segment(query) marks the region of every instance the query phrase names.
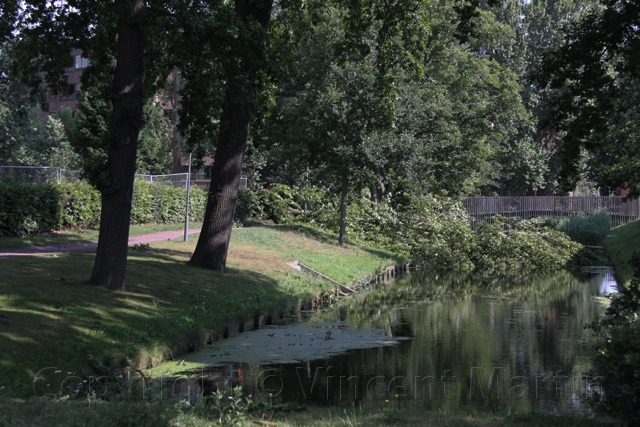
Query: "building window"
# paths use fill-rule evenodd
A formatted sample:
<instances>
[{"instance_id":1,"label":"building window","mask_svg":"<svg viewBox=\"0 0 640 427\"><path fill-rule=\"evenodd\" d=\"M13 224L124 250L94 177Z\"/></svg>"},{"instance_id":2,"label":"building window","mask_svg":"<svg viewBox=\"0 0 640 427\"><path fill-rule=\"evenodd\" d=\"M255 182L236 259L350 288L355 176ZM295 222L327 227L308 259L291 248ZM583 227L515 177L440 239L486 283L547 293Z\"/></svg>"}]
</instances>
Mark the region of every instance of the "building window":
<instances>
[{"instance_id":1,"label":"building window","mask_svg":"<svg viewBox=\"0 0 640 427\"><path fill-rule=\"evenodd\" d=\"M63 88L61 95L62 100L63 99L73 99L76 89L75 85L71 84Z\"/></svg>"},{"instance_id":2,"label":"building window","mask_svg":"<svg viewBox=\"0 0 640 427\"><path fill-rule=\"evenodd\" d=\"M88 67L89 63L89 61L88 59L83 57L80 55L76 55L75 58L75 68L77 69L84 68Z\"/></svg>"}]
</instances>

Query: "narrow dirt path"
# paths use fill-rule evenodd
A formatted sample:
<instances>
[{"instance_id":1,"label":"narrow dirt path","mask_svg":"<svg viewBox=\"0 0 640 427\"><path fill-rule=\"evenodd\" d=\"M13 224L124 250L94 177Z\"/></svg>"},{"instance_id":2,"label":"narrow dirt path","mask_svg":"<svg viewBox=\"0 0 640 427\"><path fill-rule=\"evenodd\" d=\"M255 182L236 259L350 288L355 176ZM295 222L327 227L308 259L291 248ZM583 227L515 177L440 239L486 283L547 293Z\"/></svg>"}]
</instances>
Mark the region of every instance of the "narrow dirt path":
<instances>
[{"instance_id":1,"label":"narrow dirt path","mask_svg":"<svg viewBox=\"0 0 640 427\"><path fill-rule=\"evenodd\" d=\"M0 257L25 256L39 255L53 253L72 252L93 249L97 248L97 242L80 242L76 243L58 244L41 245L25 247L11 248L0 249ZM147 243L178 238L184 235L184 230L177 230L173 231L166 231L130 237L129 240L129 245L143 243ZM192 229L187 233L191 234L200 232L200 229Z\"/></svg>"}]
</instances>

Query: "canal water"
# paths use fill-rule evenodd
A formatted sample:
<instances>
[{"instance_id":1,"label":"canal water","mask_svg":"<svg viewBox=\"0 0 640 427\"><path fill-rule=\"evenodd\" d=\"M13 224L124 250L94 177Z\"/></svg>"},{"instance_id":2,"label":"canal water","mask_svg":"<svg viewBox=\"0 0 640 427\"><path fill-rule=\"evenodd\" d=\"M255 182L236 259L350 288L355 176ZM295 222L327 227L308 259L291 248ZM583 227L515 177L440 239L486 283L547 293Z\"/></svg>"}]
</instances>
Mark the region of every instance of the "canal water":
<instances>
[{"instance_id":1,"label":"canal water","mask_svg":"<svg viewBox=\"0 0 640 427\"><path fill-rule=\"evenodd\" d=\"M186 357L184 361L165 364L172 374L153 373L174 376L174 387L208 393L223 385L242 385L244 391L255 399L274 404L293 402L318 405L411 406L446 410L467 409L530 410L560 413L579 413L587 410L586 399L598 396L590 372L596 339L593 332L585 327L603 313L607 304L606 294L615 292L615 282L608 272L600 272L583 280L563 271L552 276L504 280L417 273L388 285L351 297L329 310L312 316L305 323L271 327L244 333Z\"/></svg>"}]
</instances>

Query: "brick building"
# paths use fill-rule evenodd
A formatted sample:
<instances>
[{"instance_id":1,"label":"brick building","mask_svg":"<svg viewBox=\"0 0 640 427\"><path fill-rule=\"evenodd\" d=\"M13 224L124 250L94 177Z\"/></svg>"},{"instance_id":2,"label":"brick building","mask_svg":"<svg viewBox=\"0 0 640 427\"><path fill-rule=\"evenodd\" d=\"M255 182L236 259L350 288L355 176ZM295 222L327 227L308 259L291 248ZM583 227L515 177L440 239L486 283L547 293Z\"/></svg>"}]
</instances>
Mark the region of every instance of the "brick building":
<instances>
[{"instance_id":1,"label":"brick building","mask_svg":"<svg viewBox=\"0 0 640 427\"><path fill-rule=\"evenodd\" d=\"M81 85L80 80L82 73L89 63L89 60L81 56L82 51L78 50L71 51L70 66L64 70L68 80L68 85L59 93L49 90L48 95L49 111L40 111L40 117L44 118L48 115L54 114L62 107L67 107L75 112L77 107L78 101L75 94L79 91Z\"/></svg>"}]
</instances>

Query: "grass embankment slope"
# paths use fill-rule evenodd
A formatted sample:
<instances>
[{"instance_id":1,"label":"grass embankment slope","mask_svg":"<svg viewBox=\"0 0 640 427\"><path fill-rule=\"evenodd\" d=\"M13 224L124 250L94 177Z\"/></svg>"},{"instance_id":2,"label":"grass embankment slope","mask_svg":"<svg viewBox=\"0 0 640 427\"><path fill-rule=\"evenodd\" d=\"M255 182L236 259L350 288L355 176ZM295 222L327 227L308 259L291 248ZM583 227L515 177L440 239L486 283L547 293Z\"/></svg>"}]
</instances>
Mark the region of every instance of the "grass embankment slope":
<instances>
[{"instance_id":1,"label":"grass embankment slope","mask_svg":"<svg viewBox=\"0 0 640 427\"><path fill-rule=\"evenodd\" d=\"M41 368L49 367L89 375L87 361L105 362L135 356L150 359L168 351L185 350L201 342L204 329L216 330L228 322L288 306L297 299L307 297L325 285L291 269L285 262L298 260L346 284L400 260L387 253L356 245L336 246L337 237L304 227L261 227L233 231L228 260L229 273L223 274L188 266L187 262L197 241L197 235L190 237L189 242L167 241L152 243L150 251L130 251L126 292L114 292L85 284L91 273L94 251L26 257L0 258L0 388L0 395L33 395L32 378Z\"/></svg>"},{"instance_id":2,"label":"grass embankment slope","mask_svg":"<svg viewBox=\"0 0 640 427\"><path fill-rule=\"evenodd\" d=\"M615 228L611 230L604 242L607 255L611 260L620 279L621 283L627 283L633 276L633 271L629 264L633 252L640 248L640 220L637 220Z\"/></svg>"}]
</instances>

